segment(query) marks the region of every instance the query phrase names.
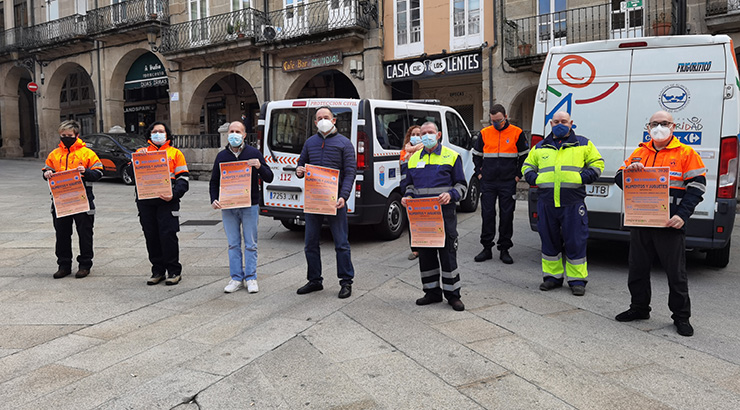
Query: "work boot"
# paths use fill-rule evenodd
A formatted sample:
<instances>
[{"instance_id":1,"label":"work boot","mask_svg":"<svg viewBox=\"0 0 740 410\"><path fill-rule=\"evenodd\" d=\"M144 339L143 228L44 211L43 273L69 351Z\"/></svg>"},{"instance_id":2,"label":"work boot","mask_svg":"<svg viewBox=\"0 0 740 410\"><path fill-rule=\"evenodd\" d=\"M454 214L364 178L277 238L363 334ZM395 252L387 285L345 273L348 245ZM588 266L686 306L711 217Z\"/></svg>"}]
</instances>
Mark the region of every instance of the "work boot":
<instances>
[{"instance_id":1,"label":"work boot","mask_svg":"<svg viewBox=\"0 0 740 410\"><path fill-rule=\"evenodd\" d=\"M649 319L651 313L644 311L640 311L631 308L615 316L615 320L621 322L630 322L636 320L640 320Z\"/></svg>"},{"instance_id":2,"label":"work boot","mask_svg":"<svg viewBox=\"0 0 740 410\"><path fill-rule=\"evenodd\" d=\"M165 275L163 274L159 274L153 273L151 277L147 280L147 285L155 285L165 280Z\"/></svg>"},{"instance_id":3,"label":"work boot","mask_svg":"<svg viewBox=\"0 0 740 410\"><path fill-rule=\"evenodd\" d=\"M491 248L490 248L485 247L479 254L474 257L475 262L482 262L486 260L492 259L492 253Z\"/></svg>"},{"instance_id":4,"label":"work boot","mask_svg":"<svg viewBox=\"0 0 740 410\"><path fill-rule=\"evenodd\" d=\"M181 281L181 276L180 274L176 274L170 273L165 281L165 285L169 286L176 285Z\"/></svg>"},{"instance_id":5,"label":"work boot","mask_svg":"<svg viewBox=\"0 0 740 410\"><path fill-rule=\"evenodd\" d=\"M689 319L678 319L674 321L674 325L676 326L677 332L679 335L687 337L693 336L694 330L692 326L689 322Z\"/></svg>"},{"instance_id":6,"label":"work boot","mask_svg":"<svg viewBox=\"0 0 740 410\"><path fill-rule=\"evenodd\" d=\"M431 304L435 303L439 303L443 301L442 295L427 293L425 296L416 300L416 304L420 306L428 305Z\"/></svg>"},{"instance_id":7,"label":"work boot","mask_svg":"<svg viewBox=\"0 0 740 410\"><path fill-rule=\"evenodd\" d=\"M90 269L84 269L80 268L75 275L76 278L83 278L89 275L90 271Z\"/></svg>"},{"instance_id":8,"label":"work boot","mask_svg":"<svg viewBox=\"0 0 740 410\"><path fill-rule=\"evenodd\" d=\"M585 286L581 285L575 285L570 287L573 295L576 296L581 296L585 295L586 289L585 291Z\"/></svg>"},{"instance_id":9,"label":"work boot","mask_svg":"<svg viewBox=\"0 0 740 410\"><path fill-rule=\"evenodd\" d=\"M500 259L503 263L508 264L513 264L514 262L507 249L505 249L500 251Z\"/></svg>"},{"instance_id":10,"label":"work boot","mask_svg":"<svg viewBox=\"0 0 740 410\"><path fill-rule=\"evenodd\" d=\"M542 291L547 291L560 287L562 287L562 283L556 280L545 280L544 282L540 284L539 289Z\"/></svg>"},{"instance_id":11,"label":"work boot","mask_svg":"<svg viewBox=\"0 0 740 410\"><path fill-rule=\"evenodd\" d=\"M53 273L53 278L56 279L62 278L71 274L71 270L72 269L68 268L59 267L57 272Z\"/></svg>"},{"instance_id":12,"label":"work boot","mask_svg":"<svg viewBox=\"0 0 740 410\"><path fill-rule=\"evenodd\" d=\"M456 311L464 311L465 307L463 303L460 299L451 299L453 300L448 300L448 304Z\"/></svg>"}]
</instances>

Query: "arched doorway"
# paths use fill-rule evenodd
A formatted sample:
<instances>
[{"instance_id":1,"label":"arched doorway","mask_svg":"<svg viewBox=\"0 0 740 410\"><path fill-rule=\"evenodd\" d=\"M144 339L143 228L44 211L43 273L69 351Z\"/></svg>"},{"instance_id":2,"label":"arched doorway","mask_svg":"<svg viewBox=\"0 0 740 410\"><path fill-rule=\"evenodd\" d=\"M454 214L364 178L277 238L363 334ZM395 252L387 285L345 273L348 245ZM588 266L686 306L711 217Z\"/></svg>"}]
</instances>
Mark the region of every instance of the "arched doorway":
<instances>
[{"instance_id":1,"label":"arched doorway","mask_svg":"<svg viewBox=\"0 0 740 410\"><path fill-rule=\"evenodd\" d=\"M83 134L95 133L96 129L95 93L92 81L87 72L81 66L77 66L69 72L63 81L59 95L60 121L68 120L72 119L78 121L80 125L80 133Z\"/></svg>"},{"instance_id":2,"label":"arched doorway","mask_svg":"<svg viewBox=\"0 0 740 410\"><path fill-rule=\"evenodd\" d=\"M204 79L193 92L187 113L187 123L198 124L197 133L217 135L219 127L227 122L240 120L244 122L248 133L254 132L260 107L258 99L251 85L240 75L229 72L219 72L211 75Z\"/></svg>"},{"instance_id":3,"label":"arched doorway","mask_svg":"<svg viewBox=\"0 0 740 410\"><path fill-rule=\"evenodd\" d=\"M530 135L532 127L532 118L537 88L536 86L530 86L521 91L514 99L508 111L509 122L521 128L529 135Z\"/></svg>"},{"instance_id":4,"label":"arched doorway","mask_svg":"<svg viewBox=\"0 0 740 410\"><path fill-rule=\"evenodd\" d=\"M168 77L164 66L157 56L150 52L144 52L131 65L125 78L124 87L124 119L126 132L138 134L143 133L150 124L156 121L169 122L170 117L169 104Z\"/></svg>"},{"instance_id":5,"label":"arched doorway","mask_svg":"<svg viewBox=\"0 0 740 410\"><path fill-rule=\"evenodd\" d=\"M33 157L37 155L38 149L36 134L34 114L34 93L30 92L27 86L32 80L30 73L23 69L17 88L18 96L18 113L19 141L24 157Z\"/></svg>"},{"instance_id":6,"label":"arched doorway","mask_svg":"<svg viewBox=\"0 0 740 410\"><path fill-rule=\"evenodd\" d=\"M328 70L319 73L309 79L297 95L297 98L347 98L360 99L359 94L356 88L350 79L342 73L336 70Z\"/></svg>"}]
</instances>

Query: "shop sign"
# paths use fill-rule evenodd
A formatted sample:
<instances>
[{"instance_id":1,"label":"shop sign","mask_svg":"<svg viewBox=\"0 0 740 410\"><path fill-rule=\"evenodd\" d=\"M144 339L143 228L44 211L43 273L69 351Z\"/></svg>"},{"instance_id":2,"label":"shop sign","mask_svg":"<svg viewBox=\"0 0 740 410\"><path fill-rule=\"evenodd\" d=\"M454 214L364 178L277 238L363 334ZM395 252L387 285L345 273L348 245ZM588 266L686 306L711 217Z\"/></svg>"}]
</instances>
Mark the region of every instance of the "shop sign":
<instances>
[{"instance_id":1,"label":"shop sign","mask_svg":"<svg viewBox=\"0 0 740 410\"><path fill-rule=\"evenodd\" d=\"M390 82L438 77L444 75L455 75L475 73L480 73L482 70L482 51L478 51L447 55L442 54L418 59L399 61L384 63L384 78L385 82Z\"/></svg>"},{"instance_id":2,"label":"shop sign","mask_svg":"<svg viewBox=\"0 0 740 410\"><path fill-rule=\"evenodd\" d=\"M134 106L124 107L124 113L146 112L152 111L156 111L156 105L141 105L137 106Z\"/></svg>"},{"instance_id":3,"label":"shop sign","mask_svg":"<svg viewBox=\"0 0 740 410\"><path fill-rule=\"evenodd\" d=\"M144 54L133 63L127 74L123 89L129 90L133 89L155 87L168 85L168 80L165 68L159 59L153 53L149 52Z\"/></svg>"},{"instance_id":4,"label":"shop sign","mask_svg":"<svg viewBox=\"0 0 740 410\"><path fill-rule=\"evenodd\" d=\"M311 69L321 67L333 66L342 64L342 52L334 52L332 53L315 55L304 57L298 57L284 60L282 64L283 72L288 72Z\"/></svg>"}]
</instances>

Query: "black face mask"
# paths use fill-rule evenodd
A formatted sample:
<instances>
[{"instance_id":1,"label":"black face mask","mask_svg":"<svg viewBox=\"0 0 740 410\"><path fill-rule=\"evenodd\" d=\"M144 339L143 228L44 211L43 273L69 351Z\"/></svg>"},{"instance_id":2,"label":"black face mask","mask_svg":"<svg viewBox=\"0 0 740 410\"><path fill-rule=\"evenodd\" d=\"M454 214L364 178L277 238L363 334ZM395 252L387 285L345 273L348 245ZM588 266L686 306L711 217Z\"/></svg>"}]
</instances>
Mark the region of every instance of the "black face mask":
<instances>
[{"instance_id":1,"label":"black face mask","mask_svg":"<svg viewBox=\"0 0 740 410\"><path fill-rule=\"evenodd\" d=\"M75 137L60 137L60 139L63 145L69 149L75 142L77 138Z\"/></svg>"}]
</instances>

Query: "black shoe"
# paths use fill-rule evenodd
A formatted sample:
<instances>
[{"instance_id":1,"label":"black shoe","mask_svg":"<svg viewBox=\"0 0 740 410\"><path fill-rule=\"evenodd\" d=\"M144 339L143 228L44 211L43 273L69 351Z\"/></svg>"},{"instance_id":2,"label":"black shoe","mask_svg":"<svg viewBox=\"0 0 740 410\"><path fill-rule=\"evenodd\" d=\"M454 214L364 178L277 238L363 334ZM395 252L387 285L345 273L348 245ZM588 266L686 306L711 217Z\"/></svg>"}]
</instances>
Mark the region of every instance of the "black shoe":
<instances>
[{"instance_id":1,"label":"black shoe","mask_svg":"<svg viewBox=\"0 0 740 410\"><path fill-rule=\"evenodd\" d=\"M321 283L313 282L308 282L307 284L301 287L297 290L297 294L301 295L323 290L323 286Z\"/></svg>"},{"instance_id":2,"label":"black shoe","mask_svg":"<svg viewBox=\"0 0 740 410\"><path fill-rule=\"evenodd\" d=\"M448 304L456 311L464 311L465 307L463 303L460 299L455 299L451 300L448 300Z\"/></svg>"},{"instance_id":3,"label":"black shoe","mask_svg":"<svg viewBox=\"0 0 740 410\"><path fill-rule=\"evenodd\" d=\"M89 275L90 271L90 269L79 269L75 275L76 278L83 278Z\"/></svg>"},{"instance_id":4,"label":"black shoe","mask_svg":"<svg viewBox=\"0 0 740 410\"><path fill-rule=\"evenodd\" d=\"M155 285L165 280L165 275L163 274L153 274L151 278L148 279L147 284L148 285Z\"/></svg>"},{"instance_id":5,"label":"black shoe","mask_svg":"<svg viewBox=\"0 0 740 410\"><path fill-rule=\"evenodd\" d=\"M165 285L169 286L173 285L177 285L180 281L181 279L181 275L179 274L169 274L166 280L165 281Z\"/></svg>"},{"instance_id":6,"label":"black shoe","mask_svg":"<svg viewBox=\"0 0 740 410\"><path fill-rule=\"evenodd\" d=\"M425 296L416 300L416 304L420 306L428 305L434 303L439 303L443 301L442 295L425 294Z\"/></svg>"},{"instance_id":7,"label":"black shoe","mask_svg":"<svg viewBox=\"0 0 740 410\"><path fill-rule=\"evenodd\" d=\"M615 320L621 322L630 322L636 320L640 320L649 319L650 315L650 312L640 311L631 308L615 316Z\"/></svg>"},{"instance_id":8,"label":"black shoe","mask_svg":"<svg viewBox=\"0 0 740 410\"><path fill-rule=\"evenodd\" d=\"M492 259L492 252L490 248L484 248L479 254L474 257L475 262L482 262L486 260Z\"/></svg>"},{"instance_id":9,"label":"black shoe","mask_svg":"<svg viewBox=\"0 0 740 410\"><path fill-rule=\"evenodd\" d=\"M501 250L500 255L500 259L503 263L508 264L513 264L514 262L508 251L509 250L503 249L505 250Z\"/></svg>"},{"instance_id":10,"label":"black shoe","mask_svg":"<svg viewBox=\"0 0 740 410\"><path fill-rule=\"evenodd\" d=\"M54 273L53 276L54 279L57 279L65 277L71 274L71 269L67 269L60 267L57 272Z\"/></svg>"},{"instance_id":11,"label":"black shoe","mask_svg":"<svg viewBox=\"0 0 740 410\"><path fill-rule=\"evenodd\" d=\"M352 290L351 285L342 285L340 290L338 294L338 298L342 299L347 298L351 296Z\"/></svg>"},{"instance_id":12,"label":"black shoe","mask_svg":"<svg viewBox=\"0 0 740 410\"><path fill-rule=\"evenodd\" d=\"M585 291L585 286L581 285L575 285L570 287L573 295L576 296L581 296L585 295L586 289Z\"/></svg>"},{"instance_id":13,"label":"black shoe","mask_svg":"<svg viewBox=\"0 0 740 410\"><path fill-rule=\"evenodd\" d=\"M680 319L674 321L674 325L676 326L677 332L679 335L687 337L693 336L694 330L688 319Z\"/></svg>"},{"instance_id":14,"label":"black shoe","mask_svg":"<svg viewBox=\"0 0 740 410\"><path fill-rule=\"evenodd\" d=\"M552 280L545 280L544 282L540 284L539 289L542 291L547 291L560 287L562 287L562 283Z\"/></svg>"}]
</instances>

